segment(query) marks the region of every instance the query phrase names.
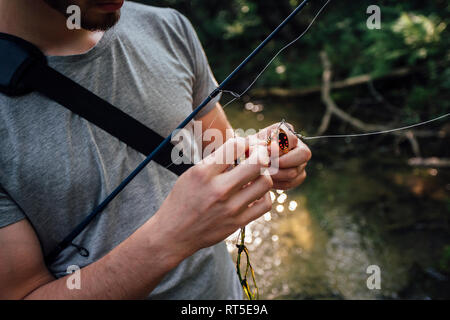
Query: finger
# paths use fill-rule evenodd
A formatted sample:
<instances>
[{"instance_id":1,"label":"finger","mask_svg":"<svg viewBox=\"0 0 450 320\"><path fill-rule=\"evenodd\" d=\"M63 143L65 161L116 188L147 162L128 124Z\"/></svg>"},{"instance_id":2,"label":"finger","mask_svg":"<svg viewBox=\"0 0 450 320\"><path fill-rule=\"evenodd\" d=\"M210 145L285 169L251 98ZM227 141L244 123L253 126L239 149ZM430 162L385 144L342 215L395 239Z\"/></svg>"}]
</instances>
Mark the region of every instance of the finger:
<instances>
[{"instance_id":1,"label":"finger","mask_svg":"<svg viewBox=\"0 0 450 320\"><path fill-rule=\"evenodd\" d=\"M299 166L295 168L281 169L276 174L272 175L272 179L275 181L280 182L284 181L288 182L293 180L303 173L308 163L304 163Z\"/></svg>"},{"instance_id":2,"label":"finger","mask_svg":"<svg viewBox=\"0 0 450 320\"><path fill-rule=\"evenodd\" d=\"M277 173L273 175L272 174L272 179L278 181L290 181L294 179L299 175L299 171L298 168L300 167L294 167L296 168L279 169Z\"/></svg>"},{"instance_id":3,"label":"finger","mask_svg":"<svg viewBox=\"0 0 450 320\"><path fill-rule=\"evenodd\" d=\"M249 146L248 139L240 137L236 137L228 140L219 148L214 152L202 160L202 164L210 167L213 174L218 174L224 172L229 166L234 164L236 160L244 154L248 150Z\"/></svg>"},{"instance_id":4,"label":"finger","mask_svg":"<svg viewBox=\"0 0 450 320\"><path fill-rule=\"evenodd\" d=\"M311 152L309 148L302 142L300 141L298 146L292 150L288 153L281 156L279 160L279 166L284 169L287 168L292 168L297 167L302 164L308 162L311 158Z\"/></svg>"},{"instance_id":5,"label":"finger","mask_svg":"<svg viewBox=\"0 0 450 320\"><path fill-rule=\"evenodd\" d=\"M268 191L262 198L256 201L253 205L242 212L237 218L236 222L239 227L243 227L260 217L272 209L272 202Z\"/></svg>"},{"instance_id":6,"label":"finger","mask_svg":"<svg viewBox=\"0 0 450 320\"><path fill-rule=\"evenodd\" d=\"M238 188L244 185L253 180L261 174L261 168L268 166L270 160L269 157L268 152L266 147L261 145L254 146L253 151L248 158L231 170L224 173L217 178L219 179L218 183L229 186L231 188Z\"/></svg>"},{"instance_id":7,"label":"finger","mask_svg":"<svg viewBox=\"0 0 450 320\"><path fill-rule=\"evenodd\" d=\"M275 123L261 130L256 134L258 139L264 140L267 141L267 138L271 137L271 133L279 127L280 123Z\"/></svg>"},{"instance_id":8,"label":"finger","mask_svg":"<svg viewBox=\"0 0 450 320\"><path fill-rule=\"evenodd\" d=\"M273 188L283 190L291 189L296 187L302 184L305 180L307 175L306 170L303 170L296 178L290 181L275 181L274 179L274 184Z\"/></svg>"},{"instance_id":9,"label":"finger","mask_svg":"<svg viewBox=\"0 0 450 320\"><path fill-rule=\"evenodd\" d=\"M281 153L278 142L272 140L268 148L269 150L269 154L272 160L273 159L276 157L279 158L281 154Z\"/></svg>"},{"instance_id":10,"label":"finger","mask_svg":"<svg viewBox=\"0 0 450 320\"><path fill-rule=\"evenodd\" d=\"M234 207L242 210L242 208L247 208L249 204L250 204L261 198L272 188L273 184L272 178L267 175L262 175L253 182L248 186L242 189L228 200L229 204ZM237 213L241 210L235 210Z\"/></svg>"},{"instance_id":11,"label":"finger","mask_svg":"<svg viewBox=\"0 0 450 320\"><path fill-rule=\"evenodd\" d=\"M294 179L304 171L308 163L304 163L299 166L294 168L280 169L279 170L276 174L272 175L272 179L278 181L290 181Z\"/></svg>"},{"instance_id":12,"label":"finger","mask_svg":"<svg viewBox=\"0 0 450 320\"><path fill-rule=\"evenodd\" d=\"M254 138L257 136L249 136L248 138L249 144L249 148L247 152L246 153L246 158L249 158L252 153L260 147L266 147L268 142Z\"/></svg>"}]
</instances>

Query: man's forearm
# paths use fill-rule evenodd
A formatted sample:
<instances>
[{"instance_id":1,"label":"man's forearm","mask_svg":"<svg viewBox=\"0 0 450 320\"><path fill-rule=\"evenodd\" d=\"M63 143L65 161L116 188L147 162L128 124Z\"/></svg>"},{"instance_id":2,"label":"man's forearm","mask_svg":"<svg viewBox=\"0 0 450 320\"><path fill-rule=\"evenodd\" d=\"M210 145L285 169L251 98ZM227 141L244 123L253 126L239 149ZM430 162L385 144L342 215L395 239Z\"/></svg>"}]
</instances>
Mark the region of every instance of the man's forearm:
<instances>
[{"instance_id":1,"label":"man's forearm","mask_svg":"<svg viewBox=\"0 0 450 320\"><path fill-rule=\"evenodd\" d=\"M222 143L225 143L228 138L231 138L231 136L227 136L227 130L232 130L232 127L228 120L224 111L220 103L217 103L215 107L206 115L199 119L202 123L203 131L210 129L215 129L220 131L222 135ZM206 146L212 142L210 141L202 141L202 150L205 150Z\"/></svg>"},{"instance_id":2,"label":"man's forearm","mask_svg":"<svg viewBox=\"0 0 450 320\"><path fill-rule=\"evenodd\" d=\"M181 262L185 254L180 252L175 252L172 245L158 233L157 220L152 218L122 243L101 259L80 270L81 288L70 290L66 284L68 276L50 282L38 288L24 298L29 299L143 299L153 290L162 279L165 274Z\"/></svg>"}]
</instances>

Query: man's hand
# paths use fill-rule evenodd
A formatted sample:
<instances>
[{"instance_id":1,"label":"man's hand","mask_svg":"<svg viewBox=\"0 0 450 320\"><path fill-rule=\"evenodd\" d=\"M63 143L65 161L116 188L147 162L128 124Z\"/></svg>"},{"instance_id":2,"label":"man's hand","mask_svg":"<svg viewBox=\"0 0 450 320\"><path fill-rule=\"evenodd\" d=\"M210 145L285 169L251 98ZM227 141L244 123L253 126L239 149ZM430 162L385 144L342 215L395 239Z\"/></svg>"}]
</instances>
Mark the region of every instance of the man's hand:
<instances>
[{"instance_id":1,"label":"man's hand","mask_svg":"<svg viewBox=\"0 0 450 320\"><path fill-rule=\"evenodd\" d=\"M32 299L98 299L130 299L145 298L156 286L166 274L183 260L200 249L218 243L241 227L256 219L271 209L272 204L268 192L273 186L271 176L262 176L259 171L270 163L267 147L263 144L250 148L247 139L239 138L230 140L215 152L181 176L157 213L129 237L101 259L81 269L82 290L69 290L66 285L67 277L54 279L44 264L39 242L30 224L25 220L4 228L0 228L0 298L15 299L25 298ZM237 166L233 168L234 160L247 151L251 152L249 158ZM236 150L233 157L227 157L227 152Z\"/></svg>"},{"instance_id":2,"label":"man's hand","mask_svg":"<svg viewBox=\"0 0 450 320\"><path fill-rule=\"evenodd\" d=\"M242 137L229 140L215 152L181 176L157 213L152 219L159 225L159 232L167 236L176 246L177 255L187 256L202 248L213 245L221 241L241 227L258 218L271 209L272 205L268 192L274 186L271 177L267 175L261 175L261 168L269 166L269 156L267 148L263 144L249 148L248 141ZM249 158L230 170L235 160L250 149ZM233 152L235 157L229 158L229 152Z\"/></svg>"},{"instance_id":3,"label":"man's hand","mask_svg":"<svg viewBox=\"0 0 450 320\"><path fill-rule=\"evenodd\" d=\"M308 162L311 158L312 154L309 148L290 131L286 126L290 126L293 131L293 127L289 124L282 124L281 129L287 134L289 142L289 152L280 156L279 161L279 169L276 174L272 175L273 183L273 188L283 190L291 189L298 186L303 183L306 178L306 167ZM278 128L280 124L276 123L260 131L256 136L260 139L265 139L268 137L272 137L273 132ZM270 148L272 150L279 149L278 141L272 141Z\"/></svg>"}]
</instances>

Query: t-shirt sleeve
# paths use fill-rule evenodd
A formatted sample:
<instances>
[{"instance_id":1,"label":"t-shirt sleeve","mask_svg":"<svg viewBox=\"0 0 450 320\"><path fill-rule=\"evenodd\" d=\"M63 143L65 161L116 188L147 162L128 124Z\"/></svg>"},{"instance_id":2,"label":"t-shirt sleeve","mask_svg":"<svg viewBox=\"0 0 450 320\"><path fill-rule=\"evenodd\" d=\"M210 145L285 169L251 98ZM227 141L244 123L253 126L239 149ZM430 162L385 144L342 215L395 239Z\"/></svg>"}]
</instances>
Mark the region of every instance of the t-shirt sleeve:
<instances>
[{"instance_id":1,"label":"t-shirt sleeve","mask_svg":"<svg viewBox=\"0 0 450 320\"><path fill-rule=\"evenodd\" d=\"M195 108L206 99L211 92L219 86L212 72L205 53L200 41L195 30L189 20L183 15L177 11L173 10L177 16L184 30L191 52L191 56L194 74L193 95L193 108ZM221 94L219 94L209 102L196 117L197 119L205 115L215 107L216 103L220 101Z\"/></svg>"},{"instance_id":2,"label":"t-shirt sleeve","mask_svg":"<svg viewBox=\"0 0 450 320\"><path fill-rule=\"evenodd\" d=\"M5 227L26 218L25 214L22 211L19 207L10 197L4 189L0 185L0 228Z\"/></svg>"}]
</instances>

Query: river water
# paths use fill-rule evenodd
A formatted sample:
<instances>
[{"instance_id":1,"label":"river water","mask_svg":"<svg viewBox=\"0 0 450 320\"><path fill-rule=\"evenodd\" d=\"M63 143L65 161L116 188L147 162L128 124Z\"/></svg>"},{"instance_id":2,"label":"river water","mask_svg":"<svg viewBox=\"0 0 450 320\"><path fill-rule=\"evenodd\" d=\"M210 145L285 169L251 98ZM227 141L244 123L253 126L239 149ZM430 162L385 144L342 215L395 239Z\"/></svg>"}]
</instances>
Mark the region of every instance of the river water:
<instances>
[{"instance_id":1,"label":"river water","mask_svg":"<svg viewBox=\"0 0 450 320\"><path fill-rule=\"evenodd\" d=\"M273 209L247 227L246 240L260 293L261 299L450 299L449 251L450 239L450 171L433 168L414 169L408 166L405 157L392 152L392 143L389 137L375 137L358 139L324 140L309 144L314 155L307 169L308 179L302 186L286 192L279 190L272 191ZM302 107L297 107L295 102L274 103L245 101L228 106L225 110L234 128L259 129L284 118L304 132L312 131L320 119L320 112ZM373 287L372 271L368 266L374 266L380 270L380 289ZM228 239L227 244L232 257L236 256L236 234ZM331 130L340 128L335 125Z\"/></svg>"}]
</instances>

